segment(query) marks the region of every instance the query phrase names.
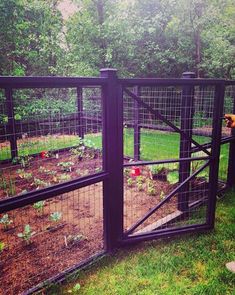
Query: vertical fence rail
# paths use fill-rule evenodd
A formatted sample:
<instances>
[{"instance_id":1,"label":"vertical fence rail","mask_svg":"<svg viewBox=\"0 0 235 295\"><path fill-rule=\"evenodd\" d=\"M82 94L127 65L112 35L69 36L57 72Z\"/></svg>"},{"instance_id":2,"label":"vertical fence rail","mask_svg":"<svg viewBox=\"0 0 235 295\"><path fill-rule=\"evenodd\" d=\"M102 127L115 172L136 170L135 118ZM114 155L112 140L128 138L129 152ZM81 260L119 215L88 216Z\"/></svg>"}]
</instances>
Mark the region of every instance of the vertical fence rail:
<instances>
[{"instance_id":1,"label":"vertical fence rail","mask_svg":"<svg viewBox=\"0 0 235 295\"><path fill-rule=\"evenodd\" d=\"M194 86L184 86L182 91L181 114L181 130L187 135L188 139L186 139L181 133L180 138L180 158L189 158L191 155L191 143L190 139L192 138L193 111ZM189 182L183 189L184 192L180 192L178 198L178 208L180 211L184 211L188 210L189 192ZM179 167L179 182L181 183L190 176L190 161L186 162L180 162ZM195 78L195 73L190 72L186 72L182 74L182 78Z\"/></svg>"},{"instance_id":2,"label":"vertical fence rail","mask_svg":"<svg viewBox=\"0 0 235 295\"><path fill-rule=\"evenodd\" d=\"M140 129L141 129L139 125L139 105L137 101L135 99L134 102L134 159L135 161L139 161L140 159ZM140 96L140 87L136 86L134 89L134 93L138 96Z\"/></svg>"},{"instance_id":3,"label":"vertical fence rail","mask_svg":"<svg viewBox=\"0 0 235 295\"><path fill-rule=\"evenodd\" d=\"M78 137L84 138L84 134L83 117L83 91L82 87L78 87L77 90L77 113L78 117L77 122L77 134L80 136Z\"/></svg>"},{"instance_id":4,"label":"vertical fence rail","mask_svg":"<svg viewBox=\"0 0 235 295\"><path fill-rule=\"evenodd\" d=\"M13 97L13 93L12 88L7 88L5 89L6 101L7 108L8 122L8 130L10 145L11 154L11 158L13 159L18 156L17 140L16 133L16 126L14 114L14 108Z\"/></svg>"},{"instance_id":5,"label":"vertical fence rail","mask_svg":"<svg viewBox=\"0 0 235 295\"><path fill-rule=\"evenodd\" d=\"M232 187L235 186L235 133L235 129L232 129L231 134L234 138L230 143L229 148L229 155L228 168L227 181L227 185L228 187ZM235 84L233 87L233 114L235 114Z\"/></svg>"},{"instance_id":6,"label":"vertical fence rail","mask_svg":"<svg viewBox=\"0 0 235 295\"><path fill-rule=\"evenodd\" d=\"M219 162L221 142L221 132L222 122L221 118L223 114L224 97L225 91L225 85L223 81L215 86L215 95L213 109L212 137L211 152L211 162L209 172L209 198L207 212L207 223L210 228L214 228L215 212L216 202L216 198L218 187L218 176Z\"/></svg>"},{"instance_id":7,"label":"vertical fence rail","mask_svg":"<svg viewBox=\"0 0 235 295\"><path fill-rule=\"evenodd\" d=\"M118 84L117 74L115 69L101 69L101 77L104 77L108 79L107 84L103 89L103 112L104 116L103 125L103 149L104 169L109 175L108 179L104 181L103 191L104 193L104 239L106 250L111 251L117 247L122 236L123 230L123 155L122 124L123 121L122 116L122 111L121 90Z\"/></svg>"}]
</instances>

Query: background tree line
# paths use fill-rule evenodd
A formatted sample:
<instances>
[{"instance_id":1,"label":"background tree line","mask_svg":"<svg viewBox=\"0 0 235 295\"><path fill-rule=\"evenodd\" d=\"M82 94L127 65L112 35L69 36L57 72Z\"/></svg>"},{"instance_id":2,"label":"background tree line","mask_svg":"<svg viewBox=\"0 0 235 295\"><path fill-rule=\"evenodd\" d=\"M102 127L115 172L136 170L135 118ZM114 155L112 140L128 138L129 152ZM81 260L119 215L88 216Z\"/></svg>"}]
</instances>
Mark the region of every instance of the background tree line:
<instances>
[{"instance_id":1,"label":"background tree line","mask_svg":"<svg viewBox=\"0 0 235 295\"><path fill-rule=\"evenodd\" d=\"M230 79L235 77L235 0L76 0L72 1L77 5L76 13L64 20L58 6L61 0L0 0L0 75L53 75L78 76L98 75L101 67L116 67L119 71L119 76L132 77L180 77L182 72L186 70L194 70L198 77L214 77Z\"/></svg>"}]
</instances>

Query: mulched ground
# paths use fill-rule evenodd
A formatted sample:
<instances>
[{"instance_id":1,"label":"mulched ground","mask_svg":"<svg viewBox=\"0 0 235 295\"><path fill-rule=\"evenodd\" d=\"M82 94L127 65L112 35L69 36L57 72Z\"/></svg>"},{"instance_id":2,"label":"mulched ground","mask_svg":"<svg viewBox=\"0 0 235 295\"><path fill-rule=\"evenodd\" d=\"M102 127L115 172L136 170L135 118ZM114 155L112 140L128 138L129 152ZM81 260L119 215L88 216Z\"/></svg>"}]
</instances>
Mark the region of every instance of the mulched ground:
<instances>
[{"instance_id":1,"label":"mulched ground","mask_svg":"<svg viewBox=\"0 0 235 295\"><path fill-rule=\"evenodd\" d=\"M51 199L46 201L42 212L38 212L33 206L29 206L9 212L9 219L13 221L6 231L0 224L0 241L4 242L5 248L0 255L0 294L18 294L53 276L103 250L103 213L102 184L98 183ZM95 172L101 167L101 159L97 154L94 158L84 157L81 161L69 152L64 152L57 160L55 156L44 159L37 158L30 161L29 167L25 168L24 172L33 174L31 178L27 179L20 177L17 170L22 168L18 166L5 166L4 175L16 181L16 194L25 190L30 191L38 188L33 179L38 178L48 184L58 183L62 174L70 175L71 179ZM154 180L153 184L155 191L155 195L148 195L147 189L149 178L149 172L147 168L141 168L141 175L143 184L141 190L137 187L137 178L133 177L132 185L128 184L129 175L130 171L127 171L124 182L124 227L126 230L157 204L172 190L173 186L163 180ZM145 226L177 210L177 201L174 197L143 224ZM26 224L30 224L31 228L34 233L28 244L16 235L23 231ZM62 162L70 162L74 162L71 171L64 171L58 164ZM57 222L53 222L49 216L54 212L61 212L62 218ZM0 199L8 197L2 188L0 194ZM52 176L48 171L56 171Z\"/></svg>"}]
</instances>

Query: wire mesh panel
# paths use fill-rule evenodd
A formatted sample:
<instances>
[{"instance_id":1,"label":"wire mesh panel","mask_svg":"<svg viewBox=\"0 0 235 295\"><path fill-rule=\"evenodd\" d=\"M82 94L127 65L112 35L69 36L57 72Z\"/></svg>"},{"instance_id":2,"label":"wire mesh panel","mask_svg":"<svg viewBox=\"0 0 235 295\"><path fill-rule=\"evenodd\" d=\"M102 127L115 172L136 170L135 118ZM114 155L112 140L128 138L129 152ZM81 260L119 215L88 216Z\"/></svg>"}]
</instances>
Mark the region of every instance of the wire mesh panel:
<instances>
[{"instance_id":1,"label":"wire mesh panel","mask_svg":"<svg viewBox=\"0 0 235 295\"><path fill-rule=\"evenodd\" d=\"M139 235L153 231L164 229L179 228L192 225L204 225L207 221L207 216L209 192L209 159L211 150L212 130L214 111L215 86L196 86L184 85L182 86L160 86L148 87L142 86L129 88L124 97L124 151L131 159L126 158L124 165L124 229L127 236ZM139 166L137 161L144 161ZM143 163L148 160L148 164Z\"/></svg>"},{"instance_id":2,"label":"wire mesh panel","mask_svg":"<svg viewBox=\"0 0 235 295\"><path fill-rule=\"evenodd\" d=\"M223 124L222 131L222 138L221 153L220 157L219 174L219 178L220 182L219 183L220 189L226 186L228 178L228 173L229 157L230 141L226 143L226 138L233 135L232 130L226 127L224 122ZM229 85L225 87L224 107L223 110L224 115L225 114L232 114L234 113L235 93L235 86L233 85ZM225 142L222 141L225 140Z\"/></svg>"},{"instance_id":3,"label":"wire mesh panel","mask_svg":"<svg viewBox=\"0 0 235 295\"><path fill-rule=\"evenodd\" d=\"M16 209L0 215L0 241L1 259L0 263L1 267L0 278L0 294L19 294L51 277L63 272L85 260L93 255L103 251L103 212L102 183L97 183L92 185L66 193L44 201L40 201L24 207Z\"/></svg>"},{"instance_id":4,"label":"wire mesh panel","mask_svg":"<svg viewBox=\"0 0 235 295\"><path fill-rule=\"evenodd\" d=\"M97 172L102 170L102 146L101 91L99 87L92 88L62 89L37 89L15 90L13 93L13 104L14 108L12 113L14 117L4 116L7 125L2 125L1 134L0 167L0 176L1 180L0 193L0 199L10 197L41 188L47 187L53 185ZM15 144L16 150L12 150L12 145L8 139L9 137L15 139ZM8 129L8 123L13 120L15 129ZM4 99L2 99L3 103L1 104L4 112ZM13 153L15 157L10 159Z\"/></svg>"}]
</instances>

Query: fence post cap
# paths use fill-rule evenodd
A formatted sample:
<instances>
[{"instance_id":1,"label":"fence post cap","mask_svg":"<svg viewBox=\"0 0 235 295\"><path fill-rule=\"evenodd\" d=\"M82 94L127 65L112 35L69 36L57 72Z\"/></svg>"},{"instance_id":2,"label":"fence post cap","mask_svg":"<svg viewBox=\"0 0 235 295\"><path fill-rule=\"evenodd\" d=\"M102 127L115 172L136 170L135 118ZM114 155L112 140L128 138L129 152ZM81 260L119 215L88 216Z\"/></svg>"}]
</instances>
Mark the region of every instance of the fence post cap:
<instances>
[{"instance_id":1,"label":"fence post cap","mask_svg":"<svg viewBox=\"0 0 235 295\"><path fill-rule=\"evenodd\" d=\"M100 72L117 72L117 69L113 68L104 68L100 69Z\"/></svg>"},{"instance_id":2,"label":"fence post cap","mask_svg":"<svg viewBox=\"0 0 235 295\"><path fill-rule=\"evenodd\" d=\"M191 72L187 71L189 72L183 72L182 74L182 78L195 78L196 76L195 72Z\"/></svg>"}]
</instances>

